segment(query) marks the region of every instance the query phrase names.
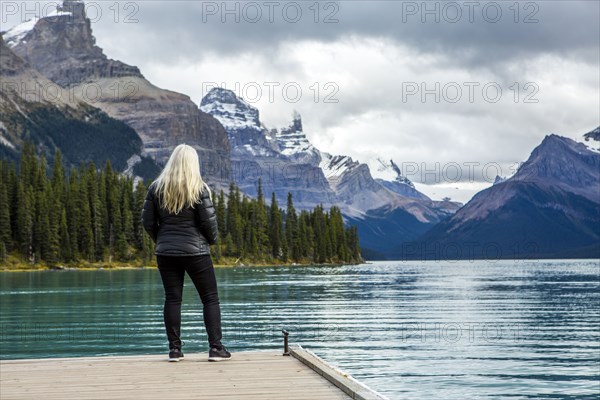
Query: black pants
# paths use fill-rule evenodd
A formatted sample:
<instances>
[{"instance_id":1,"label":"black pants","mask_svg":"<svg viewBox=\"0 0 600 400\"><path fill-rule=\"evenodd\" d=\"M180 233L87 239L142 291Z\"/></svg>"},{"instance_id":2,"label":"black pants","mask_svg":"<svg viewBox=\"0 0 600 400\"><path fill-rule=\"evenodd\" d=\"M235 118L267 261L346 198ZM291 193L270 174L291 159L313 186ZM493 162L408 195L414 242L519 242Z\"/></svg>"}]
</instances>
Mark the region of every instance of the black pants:
<instances>
[{"instance_id":1,"label":"black pants","mask_svg":"<svg viewBox=\"0 0 600 400\"><path fill-rule=\"evenodd\" d=\"M174 347L181 348L180 328L181 324L181 308L185 271L189 275L197 290L203 305L203 316L210 347L221 347L221 315L216 280L213 263L210 255L188 256L157 256L157 261L165 292L164 315L164 322L170 349Z\"/></svg>"}]
</instances>

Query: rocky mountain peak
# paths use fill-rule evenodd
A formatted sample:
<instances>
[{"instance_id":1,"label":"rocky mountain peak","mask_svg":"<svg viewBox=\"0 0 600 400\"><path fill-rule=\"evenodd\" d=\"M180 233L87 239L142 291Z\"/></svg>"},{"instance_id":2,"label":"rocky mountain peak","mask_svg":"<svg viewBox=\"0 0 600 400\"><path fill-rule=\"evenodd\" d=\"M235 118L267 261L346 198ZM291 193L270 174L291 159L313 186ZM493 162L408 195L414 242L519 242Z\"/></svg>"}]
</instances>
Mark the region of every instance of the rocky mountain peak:
<instances>
[{"instance_id":1,"label":"rocky mountain peak","mask_svg":"<svg viewBox=\"0 0 600 400\"><path fill-rule=\"evenodd\" d=\"M236 95L234 91L225 88L219 87L214 87L205 95L201 101L201 106L202 106L216 102L227 104L238 104L242 103L247 104L240 98Z\"/></svg>"},{"instance_id":2,"label":"rocky mountain peak","mask_svg":"<svg viewBox=\"0 0 600 400\"><path fill-rule=\"evenodd\" d=\"M64 0L62 5L58 5L57 9L60 12L70 12L74 20L77 20L82 22L86 19L84 2L79 0Z\"/></svg>"},{"instance_id":3,"label":"rocky mountain peak","mask_svg":"<svg viewBox=\"0 0 600 400\"><path fill-rule=\"evenodd\" d=\"M578 142L566 137L550 134L545 137L540 145L535 148L528 159L508 181L535 182L539 184L560 187L596 201L600 187L600 154L588 148L584 143Z\"/></svg>"},{"instance_id":4,"label":"rocky mountain peak","mask_svg":"<svg viewBox=\"0 0 600 400\"><path fill-rule=\"evenodd\" d=\"M290 124L289 130L297 132L301 132L303 131L301 115L295 110L293 112L292 121L291 126Z\"/></svg>"},{"instance_id":5,"label":"rocky mountain peak","mask_svg":"<svg viewBox=\"0 0 600 400\"><path fill-rule=\"evenodd\" d=\"M300 114L294 110L291 124L287 127L283 128L277 132L276 137L278 147L281 151L282 154L294 160L317 166L321 161L321 152L313 146L304 132Z\"/></svg>"},{"instance_id":6,"label":"rocky mountain peak","mask_svg":"<svg viewBox=\"0 0 600 400\"><path fill-rule=\"evenodd\" d=\"M600 126L593 130L583 135L586 141L591 140L593 140L600 141Z\"/></svg>"},{"instance_id":7,"label":"rocky mountain peak","mask_svg":"<svg viewBox=\"0 0 600 400\"><path fill-rule=\"evenodd\" d=\"M599 152L600 152L600 127L597 127L597 128L583 135L583 137L588 147L589 148L594 151Z\"/></svg>"},{"instance_id":8,"label":"rocky mountain peak","mask_svg":"<svg viewBox=\"0 0 600 400\"><path fill-rule=\"evenodd\" d=\"M83 82L96 78L109 78L130 76L143 78L138 68L107 58L102 49L96 45L96 40L92 33L91 23L85 12L84 4L80 1L66 0L53 11L45 15L37 17L13 27L4 34L4 39L16 54L27 59L32 66L41 71L51 80L63 87L75 86Z\"/></svg>"},{"instance_id":9,"label":"rocky mountain peak","mask_svg":"<svg viewBox=\"0 0 600 400\"><path fill-rule=\"evenodd\" d=\"M390 165L392 169L396 174L394 181L403 184L407 185L412 188L414 188L414 185L412 181L403 175L401 170L399 166L391 159L390 160Z\"/></svg>"},{"instance_id":10,"label":"rocky mountain peak","mask_svg":"<svg viewBox=\"0 0 600 400\"><path fill-rule=\"evenodd\" d=\"M496 175L495 179L494 180L493 185L496 185L501 183L505 181L506 181L507 178L505 177L499 176L501 175Z\"/></svg>"},{"instance_id":11,"label":"rocky mountain peak","mask_svg":"<svg viewBox=\"0 0 600 400\"><path fill-rule=\"evenodd\" d=\"M226 129L228 128L235 130L250 128L257 130L262 130L258 109L249 104L241 98L236 95L233 91L225 88L215 87L210 90L202 99L200 105L201 110L212 115L222 123Z\"/></svg>"},{"instance_id":12,"label":"rocky mountain peak","mask_svg":"<svg viewBox=\"0 0 600 400\"><path fill-rule=\"evenodd\" d=\"M401 168L391 159L387 162L380 158L376 158L379 163L378 172L387 172L391 171L394 176L390 179L384 179L378 178L375 180L388 189L399 195L411 198L426 200L430 200L427 196L417 190L411 180L402 174Z\"/></svg>"}]
</instances>

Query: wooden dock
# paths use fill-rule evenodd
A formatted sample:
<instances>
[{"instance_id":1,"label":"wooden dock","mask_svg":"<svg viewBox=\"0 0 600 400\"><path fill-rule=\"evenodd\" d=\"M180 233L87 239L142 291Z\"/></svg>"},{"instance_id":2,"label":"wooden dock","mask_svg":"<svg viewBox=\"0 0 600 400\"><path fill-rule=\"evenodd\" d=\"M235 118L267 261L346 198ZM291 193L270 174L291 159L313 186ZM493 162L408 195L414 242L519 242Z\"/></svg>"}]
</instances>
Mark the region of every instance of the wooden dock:
<instances>
[{"instance_id":1,"label":"wooden dock","mask_svg":"<svg viewBox=\"0 0 600 400\"><path fill-rule=\"evenodd\" d=\"M259 351L232 353L232 360L214 363L208 362L206 353L186 353L184 360L177 363L168 363L166 354L156 355L88 357L9 360L0 361L0 399L131 399L312 399L347 399L380 400L385 398L300 346L292 346L289 357L277 351Z\"/></svg>"}]
</instances>

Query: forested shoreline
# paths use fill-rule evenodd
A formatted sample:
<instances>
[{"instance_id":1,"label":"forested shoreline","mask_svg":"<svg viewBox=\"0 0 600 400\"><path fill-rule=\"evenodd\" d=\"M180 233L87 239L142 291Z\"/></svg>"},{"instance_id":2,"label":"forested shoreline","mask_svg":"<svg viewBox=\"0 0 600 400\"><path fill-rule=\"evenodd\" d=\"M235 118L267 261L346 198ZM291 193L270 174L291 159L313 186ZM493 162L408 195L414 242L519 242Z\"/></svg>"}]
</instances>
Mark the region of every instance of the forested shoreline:
<instances>
[{"instance_id":1,"label":"forested shoreline","mask_svg":"<svg viewBox=\"0 0 600 400\"><path fill-rule=\"evenodd\" d=\"M0 160L0 264L3 268L33 266L59 267L64 266L83 267L92 265L111 266L141 266L154 264L154 244L141 225L140 216L148 185L143 180L134 185L133 179L116 172L108 161L101 169L91 162L66 170L60 152L56 153L50 168L43 156L36 156L33 145L27 142L23 147L18 165L8 160ZM288 193L285 210L280 208L273 193L268 206L259 179L257 199L250 199L231 182L228 196L222 191L212 193L219 225L219 242L210 249L216 264L238 262L264 264L296 263L301 264L348 263L361 262L357 228L344 226L340 208L333 206L328 212L320 205L311 210L295 211L292 196Z\"/></svg>"}]
</instances>

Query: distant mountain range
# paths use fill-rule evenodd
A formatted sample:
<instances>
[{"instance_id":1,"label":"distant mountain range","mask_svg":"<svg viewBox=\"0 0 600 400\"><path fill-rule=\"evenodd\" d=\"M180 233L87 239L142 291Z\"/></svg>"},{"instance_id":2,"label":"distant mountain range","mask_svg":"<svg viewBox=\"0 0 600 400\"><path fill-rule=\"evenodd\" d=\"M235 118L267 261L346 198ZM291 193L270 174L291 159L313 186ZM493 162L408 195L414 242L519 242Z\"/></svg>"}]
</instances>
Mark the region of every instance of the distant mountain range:
<instances>
[{"instance_id":1,"label":"distant mountain range","mask_svg":"<svg viewBox=\"0 0 600 400\"><path fill-rule=\"evenodd\" d=\"M451 217L437 225L421 237L418 242L403 245L397 252L408 258L545 258L600 257L600 153L594 148L567 138L552 134L545 137L541 144L535 148L528 159L513 176L478 193L463 207ZM599 128L583 136L589 140L598 137Z\"/></svg>"},{"instance_id":2,"label":"distant mountain range","mask_svg":"<svg viewBox=\"0 0 600 400\"><path fill-rule=\"evenodd\" d=\"M0 108L0 158L15 158L25 139L33 141L38 151L50 157L56 148L61 149L67 161L74 164L88 160L102 163L109 158L117 170L135 177L153 178L164 164L174 146L183 142L195 146L201 158L203 174L214 188L227 190L231 179L249 196L256 196L259 177L266 194L275 193L279 204L285 204L287 192L291 192L297 208L339 205L347 223L358 226L363 255L368 258L558 257L596 257L600 255L599 209L599 153L589 146L555 135L547 136L513 177L497 179L493 186L479 193L465 205L450 201L436 201L419 192L394 161L379 161L396 176L390 180L374 179L367 165L346 155L333 155L316 148L305 134L300 114L294 113L287 127L266 127L257 109L229 90L215 87L196 105L185 95L156 87L143 76L139 68L108 58L96 43L82 1L65 1L56 12L20 24L2 33ZM58 91L60 99L31 95L30 91L22 91L23 85L27 87L52 87ZM600 135L597 129L585 135L586 144L594 143ZM89 88L101 93L90 97Z\"/></svg>"},{"instance_id":3,"label":"distant mountain range","mask_svg":"<svg viewBox=\"0 0 600 400\"><path fill-rule=\"evenodd\" d=\"M334 155L321 151L311 144L303 130L301 115L295 113L289 126L279 129L266 127L260 119L260 112L231 91L223 88L214 88L201 100L200 109L214 116L225 127L231 146L232 167L237 173L235 179L245 193L255 197L259 176L266 193L275 192L279 202L285 201L286 192L291 192L298 208L309 208L321 203L327 207L334 204L340 207L347 223L357 225L364 254L383 259L399 243L416 238L436 224L454 213L462 204L449 201L434 201L416 189L411 181L403 176L399 168L392 160L386 164L397 176L391 181L373 178L367 165L344 155Z\"/></svg>"}]
</instances>

